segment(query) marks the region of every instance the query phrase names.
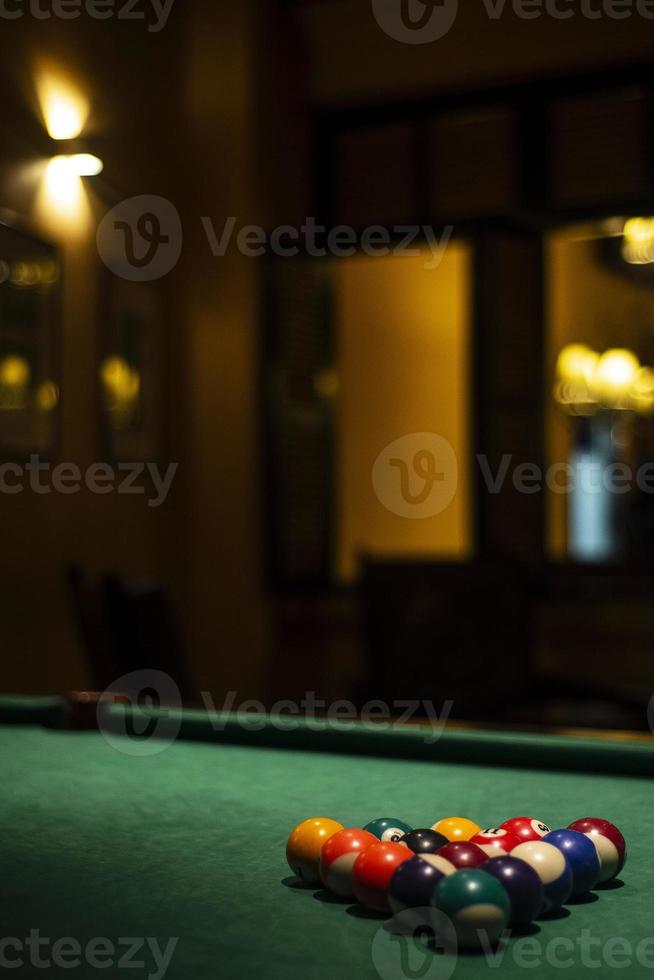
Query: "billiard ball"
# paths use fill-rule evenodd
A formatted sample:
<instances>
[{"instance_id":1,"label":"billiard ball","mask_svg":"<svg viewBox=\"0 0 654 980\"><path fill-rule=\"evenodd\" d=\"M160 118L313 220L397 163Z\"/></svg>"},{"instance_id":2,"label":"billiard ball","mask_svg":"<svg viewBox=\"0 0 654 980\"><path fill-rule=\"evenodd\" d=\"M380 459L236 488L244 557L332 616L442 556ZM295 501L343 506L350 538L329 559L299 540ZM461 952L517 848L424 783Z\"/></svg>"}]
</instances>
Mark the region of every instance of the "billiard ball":
<instances>
[{"instance_id":1,"label":"billiard ball","mask_svg":"<svg viewBox=\"0 0 654 980\"><path fill-rule=\"evenodd\" d=\"M569 825L569 829L578 831L590 837L597 849L601 866L598 883L604 883L610 881L618 875L624 866L627 856L626 841L618 828L607 820L600 818L586 817L575 821Z\"/></svg>"},{"instance_id":2,"label":"billiard ball","mask_svg":"<svg viewBox=\"0 0 654 980\"><path fill-rule=\"evenodd\" d=\"M400 838L399 843L407 847L415 854L430 853L435 853L448 842L444 835L430 829L415 829L404 835Z\"/></svg>"},{"instance_id":3,"label":"billiard ball","mask_svg":"<svg viewBox=\"0 0 654 980\"><path fill-rule=\"evenodd\" d=\"M543 841L551 844L560 849L566 857L572 872L573 882L571 895L576 897L585 894L598 883L601 870L600 861L597 849L591 838L576 830L564 829L557 829L544 836Z\"/></svg>"},{"instance_id":4,"label":"billiard ball","mask_svg":"<svg viewBox=\"0 0 654 980\"><path fill-rule=\"evenodd\" d=\"M451 863L456 869L473 868L479 867L488 861L488 856L484 850L476 844L469 841L454 841L446 844L437 852L437 856L441 857Z\"/></svg>"},{"instance_id":5,"label":"billiard ball","mask_svg":"<svg viewBox=\"0 0 654 980\"><path fill-rule=\"evenodd\" d=\"M383 818L378 818L366 824L364 829L373 835L382 842L388 842L397 843L401 837L410 832L413 828L406 823L398 819L385 817Z\"/></svg>"},{"instance_id":6,"label":"billiard ball","mask_svg":"<svg viewBox=\"0 0 654 980\"><path fill-rule=\"evenodd\" d=\"M434 824L431 829L442 834L450 841L465 841L469 840L477 833L481 831L481 827L469 819L460 817L449 817L441 820Z\"/></svg>"},{"instance_id":7,"label":"billiard ball","mask_svg":"<svg viewBox=\"0 0 654 980\"><path fill-rule=\"evenodd\" d=\"M569 899L573 885L573 878L571 869L562 851L553 845L542 840L524 842L513 849L510 856L524 861L532 867L538 874L543 885L544 893L544 901L542 913L549 913L557 910Z\"/></svg>"},{"instance_id":8,"label":"billiard ball","mask_svg":"<svg viewBox=\"0 0 654 980\"><path fill-rule=\"evenodd\" d=\"M394 871L402 863L412 858L412 851L396 842L378 841L359 854L354 863L352 873L352 884L354 896L360 904L367 908L379 911L390 911L388 899L388 886Z\"/></svg>"},{"instance_id":9,"label":"billiard ball","mask_svg":"<svg viewBox=\"0 0 654 980\"><path fill-rule=\"evenodd\" d=\"M500 828L508 831L518 837L521 843L532 840L538 840L543 838L552 829L543 822L535 818L531 817L519 816L508 820L501 824Z\"/></svg>"},{"instance_id":10,"label":"billiard ball","mask_svg":"<svg viewBox=\"0 0 654 980\"><path fill-rule=\"evenodd\" d=\"M391 911L396 915L409 908L422 909L430 906L431 897L437 884L449 873L454 873L455 869L452 866L451 871L445 871L446 862L431 861L434 855L428 854L411 856L396 868L391 877L388 887L388 900Z\"/></svg>"},{"instance_id":11,"label":"billiard ball","mask_svg":"<svg viewBox=\"0 0 654 980\"><path fill-rule=\"evenodd\" d=\"M353 897L352 882L352 869L355 861L360 853L373 844L377 843L377 838L365 830L349 828L337 832L327 839L321 849L319 872L323 883L328 890L342 897Z\"/></svg>"},{"instance_id":12,"label":"billiard ball","mask_svg":"<svg viewBox=\"0 0 654 980\"><path fill-rule=\"evenodd\" d=\"M432 897L432 904L452 922L459 947L476 947L486 943L493 945L499 938L508 923L510 912L510 900L502 884L494 877L488 874L482 869L463 869L443 878L437 885Z\"/></svg>"},{"instance_id":13,"label":"billiard ball","mask_svg":"<svg viewBox=\"0 0 654 980\"><path fill-rule=\"evenodd\" d=\"M520 844L520 839L509 831L501 828L489 828L475 834L470 840L470 843L476 844L486 853L488 857L495 857L502 853L509 853Z\"/></svg>"},{"instance_id":14,"label":"billiard ball","mask_svg":"<svg viewBox=\"0 0 654 980\"><path fill-rule=\"evenodd\" d=\"M292 830L287 842L286 851L286 856L289 866L295 875L307 884L321 884L319 867L322 847L327 840L334 834L344 829L343 825L332 819L322 817L320 818L311 818L300 823Z\"/></svg>"},{"instance_id":15,"label":"billiard ball","mask_svg":"<svg viewBox=\"0 0 654 980\"><path fill-rule=\"evenodd\" d=\"M544 905L544 889L538 873L527 862L509 855L504 855L487 860L482 869L498 879L503 886L509 898L511 906L510 921L511 925L526 925L538 916Z\"/></svg>"}]
</instances>

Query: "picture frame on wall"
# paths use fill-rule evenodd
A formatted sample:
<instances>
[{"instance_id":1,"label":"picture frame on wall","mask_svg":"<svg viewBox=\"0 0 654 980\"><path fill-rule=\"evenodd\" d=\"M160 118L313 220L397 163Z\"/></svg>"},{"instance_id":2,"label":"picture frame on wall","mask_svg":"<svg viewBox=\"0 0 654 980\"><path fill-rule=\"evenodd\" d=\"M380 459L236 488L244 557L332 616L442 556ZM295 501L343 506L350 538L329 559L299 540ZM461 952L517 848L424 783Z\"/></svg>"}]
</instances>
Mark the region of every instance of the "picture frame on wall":
<instances>
[{"instance_id":1,"label":"picture frame on wall","mask_svg":"<svg viewBox=\"0 0 654 980\"><path fill-rule=\"evenodd\" d=\"M109 275L104 288L104 325L99 364L99 389L103 450L113 462L157 462L163 459L165 448L165 375L166 314L164 298L157 286L149 283L131 282Z\"/></svg>"},{"instance_id":2,"label":"picture frame on wall","mask_svg":"<svg viewBox=\"0 0 654 980\"><path fill-rule=\"evenodd\" d=\"M6 459L22 459L33 453L52 458L59 443L61 399L61 262L58 248L21 227L0 220L0 456Z\"/></svg>"}]
</instances>

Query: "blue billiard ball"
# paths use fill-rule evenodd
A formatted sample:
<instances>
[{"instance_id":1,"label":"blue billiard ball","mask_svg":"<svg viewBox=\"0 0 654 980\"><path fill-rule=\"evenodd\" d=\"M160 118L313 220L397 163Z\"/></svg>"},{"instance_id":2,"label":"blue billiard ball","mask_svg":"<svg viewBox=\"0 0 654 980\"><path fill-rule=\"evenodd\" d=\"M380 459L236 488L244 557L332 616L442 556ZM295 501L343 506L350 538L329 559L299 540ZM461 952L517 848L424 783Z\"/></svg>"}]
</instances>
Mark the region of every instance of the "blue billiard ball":
<instances>
[{"instance_id":1,"label":"blue billiard ball","mask_svg":"<svg viewBox=\"0 0 654 980\"><path fill-rule=\"evenodd\" d=\"M579 896L586 893L597 884L600 877L601 869L599 857L597 849L591 839L584 834L574 830L564 829L559 829L549 832L542 840L553 845L562 851L571 869L573 878L572 896Z\"/></svg>"},{"instance_id":2,"label":"blue billiard ball","mask_svg":"<svg viewBox=\"0 0 654 980\"><path fill-rule=\"evenodd\" d=\"M531 922L540 914L545 902L544 887L536 870L524 860L507 855L493 858L484 863L482 869L499 880L507 893L511 905L510 924L515 925L525 925Z\"/></svg>"},{"instance_id":3,"label":"blue billiard ball","mask_svg":"<svg viewBox=\"0 0 654 980\"><path fill-rule=\"evenodd\" d=\"M388 902L393 913L397 914L407 909L423 909L429 907L431 898L436 887L446 874L446 863L432 854L425 854L412 857L405 861L396 868L390 880L388 891Z\"/></svg>"},{"instance_id":4,"label":"blue billiard ball","mask_svg":"<svg viewBox=\"0 0 654 980\"><path fill-rule=\"evenodd\" d=\"M366 824L363 829L372 834L380 840L384 842L390 842L395 843L399 842L400 838L414 829L403 821L396 818L385 818L378 818Z\"/></svg>"}]
</instances>

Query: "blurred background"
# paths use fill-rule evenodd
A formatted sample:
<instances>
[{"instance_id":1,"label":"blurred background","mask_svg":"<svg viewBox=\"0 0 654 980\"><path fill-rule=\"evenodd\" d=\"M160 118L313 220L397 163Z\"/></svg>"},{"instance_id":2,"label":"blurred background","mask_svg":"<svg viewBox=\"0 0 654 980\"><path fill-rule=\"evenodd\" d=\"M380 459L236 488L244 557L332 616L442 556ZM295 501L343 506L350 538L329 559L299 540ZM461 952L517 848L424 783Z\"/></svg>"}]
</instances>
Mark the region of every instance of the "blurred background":
<instances>
[{"instance_id":1,"label":"blurred background","mask_svg":"<svg viewBox=\"0 0 654 980\"><path fill-rule=\"evenodd\" d=\"M14 19L1 18L0 191L0 598L1 690L22 694L101 688L128 671L146 667L169 671L189 702L208 690L219 706L229 690L267 704L314 690L319 698L453 700L452 718L506 724L645 729L654 676L654 185L652 25L633 5L628 16L524 17L509 3L492 19L483 3L461 3L449 31L429 44L398 39L371 3L342 0L242 0L237 4L177 0L164 24L144 2L141 20L114 16L36 17L27 4ZM246 253L235 241L242 227L301 229L309 219L326 228L346 225L357 241L352 254ZM115 265L95 236L107 213L144 194L146 221L117 237L142 257L129 267ZM34 455L53 472L61 463L106 476L105 488L38 491L23 473ZM147 245L172 234L178 254L162 274L147 275ZM375 228L391 236L387 255L364 254L362 234ZM177 464L168 492L157 503L157 476ZM213 252L229 218L236 230L222 256ZM111 472L134 480L119 493Z\"/></svg>"}]
</instances>

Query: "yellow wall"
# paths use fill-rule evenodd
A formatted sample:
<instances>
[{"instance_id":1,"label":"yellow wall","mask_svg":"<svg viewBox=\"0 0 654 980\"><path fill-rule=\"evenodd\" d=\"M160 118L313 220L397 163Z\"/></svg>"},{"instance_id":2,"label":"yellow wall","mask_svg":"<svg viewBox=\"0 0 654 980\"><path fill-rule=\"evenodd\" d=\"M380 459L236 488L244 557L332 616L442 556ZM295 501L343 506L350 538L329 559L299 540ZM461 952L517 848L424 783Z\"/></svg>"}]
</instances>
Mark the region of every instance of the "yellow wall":
<instances>
[{"instance_id":1,"label":"yellow wall","mask_svg":"<svg viewBox=\"0 0 654 980\"><path fill-rule=\"evenodd\" d=\"M467 470L469 435L470 252L464 245L450 244L439 267L425 270L423 256L360 257L336 262L336 307L341 388L338 436L338 521L337 572L341 579L353 579L359 553L447 556L463 557L471 547L469 474ZM375 496L371 477L374 460L387 444L408 433L433 432L445 437L457 453L459 469L458 489L452 503L441 513L425 519L410 519L393 514Z\"/></svg>"}]
</instances>

